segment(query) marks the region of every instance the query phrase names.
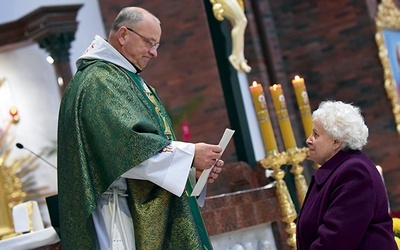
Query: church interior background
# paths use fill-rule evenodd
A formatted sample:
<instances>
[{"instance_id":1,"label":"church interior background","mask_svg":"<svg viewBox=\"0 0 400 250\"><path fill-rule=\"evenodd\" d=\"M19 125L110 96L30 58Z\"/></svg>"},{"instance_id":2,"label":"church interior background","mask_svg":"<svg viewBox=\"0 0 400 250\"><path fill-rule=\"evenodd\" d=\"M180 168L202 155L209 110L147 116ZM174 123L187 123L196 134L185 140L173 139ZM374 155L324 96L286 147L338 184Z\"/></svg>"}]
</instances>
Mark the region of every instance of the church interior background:
<instances>
[{"instance_id":1,"label":"church interior background","mask_svg":"<svg viewBox=\"0 0 400 250\"><path fill-rule=\"evenodd\" d=\"M400 71L396 48L400 40L400 0L339 1L251 0L239 1L247 21L244 37L244 54L251 71L245 72L235 69L228 60L234 41L231 36L232 23L227 20L217 20L213 14L213 0L189 1L157 0L153 1L65 0L55 2L48 0L32 1L14 0L0 3L0 185L0 243L20 236L13 233L10 207L29 200L37 201L45 227L51 227L51 222L45 198L57 194L56 155L54 151L56 145L58 108L63 89L76 69L75 62L97 34L106 37L112 21L121 8L131 5L140 6L152 12L161 20L163 32L158 55L141 74L156 89L167 106L173 120L178 138L184 141L217 143L226 127L236 131L223 156L226 166L218 181L208 186L206 204L201 211L215 249L231 249L241 246L245 249L293 249L293 224L308 182L316 166L306 159L307 115L303 109L315 110L322 100L339 100L352 103L361 108L370 132L369 141L364 150L382 169L392 214L398 217L400 212L400 113L398 85ZM273 84L279 85L284 93L289 121L285 130L281 128L282 120L274 105ZM260 110L253 102L253 81L261 85L265 99L264 113L270 116L270 128L260 121ZM297 97L295 76L301 76L309 102L301 102ZM269 156L272 150L288 157L282 162ZM265 135L272 132L276 145L271 148ZM50 55L56 60L51 64L45 59ZM283 180L277 177L280 170L285 174ZM59 243L51 242L53 248L59 247ZM47 162L34 156L39 153ZM22 144L24 149L16 148L16 143ZM16 187L10 191L10 182Z\"/></svg>"}]
</instances>

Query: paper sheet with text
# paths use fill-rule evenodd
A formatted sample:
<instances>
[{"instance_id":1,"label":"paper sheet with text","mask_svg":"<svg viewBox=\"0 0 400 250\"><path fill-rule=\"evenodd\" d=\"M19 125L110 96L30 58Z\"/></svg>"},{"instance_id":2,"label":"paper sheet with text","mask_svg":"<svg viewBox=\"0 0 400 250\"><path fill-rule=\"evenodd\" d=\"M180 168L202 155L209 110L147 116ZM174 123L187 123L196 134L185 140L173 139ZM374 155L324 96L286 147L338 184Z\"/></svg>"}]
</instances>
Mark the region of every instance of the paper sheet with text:
<instances>
[{"instance_id":1,"label":"paper sheet with text","mask_svg":"<svg viewBox=\"0 0 400 250\"><path fill-rule=\"evenodd\" d=\"M207 182L209 175L211 171L215 165L210 168L203 171L194 188L192 192L191 196L199 196ZM218 145L222 147L221 156L224 151L232 137L235 131L230 129L226 128L224 133Z\"/></svg>"}]
</instances>

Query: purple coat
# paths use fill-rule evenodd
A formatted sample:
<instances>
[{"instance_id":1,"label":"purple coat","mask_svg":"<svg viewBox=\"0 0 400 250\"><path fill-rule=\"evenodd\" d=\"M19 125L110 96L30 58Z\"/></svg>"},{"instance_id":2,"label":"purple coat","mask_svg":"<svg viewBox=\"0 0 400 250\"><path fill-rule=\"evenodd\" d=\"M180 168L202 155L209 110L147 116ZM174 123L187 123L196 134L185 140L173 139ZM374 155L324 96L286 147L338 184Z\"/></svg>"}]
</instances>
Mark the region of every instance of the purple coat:
<instances>
[{"instance_id":1,"label":"purple coat","mask_svg":"<svg viewBox=\"0 0 400 250\"><path fill-rule=\"evenodd\" d=\"M374 164L362 151L340 151L319 168L312 177L310 185L297 221L297 250L321 249L326 250L332 249L339 250L351 249L376 250L397 250L394 235L392 221L388 211L388 202L386 190L380 175Z\"/></svg>"}]
</instances>

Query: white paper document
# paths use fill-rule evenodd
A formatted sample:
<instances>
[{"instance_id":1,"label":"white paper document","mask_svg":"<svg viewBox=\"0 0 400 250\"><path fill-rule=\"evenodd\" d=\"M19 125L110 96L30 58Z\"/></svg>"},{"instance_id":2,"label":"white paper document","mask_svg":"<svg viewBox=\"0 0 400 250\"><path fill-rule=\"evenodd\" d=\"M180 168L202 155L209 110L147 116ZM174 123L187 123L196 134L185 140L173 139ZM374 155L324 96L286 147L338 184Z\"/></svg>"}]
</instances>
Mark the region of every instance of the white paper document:
<instances>
[{"instance_id":1,"label":"white paper document","mask_svg":"<svg viewBox=\"0 0 400 250\"><path fill-rule=\"evenodd\" d=\"M203 171L194 188L192 192L191 196L199 196L207 182L209 175L214 166L212 166L212 167ZM218 145L222 147L222 149L221 156L224 151L232 137L235 131L230 129L226 128L224 133Z\"/></svg>"}]
</instances>

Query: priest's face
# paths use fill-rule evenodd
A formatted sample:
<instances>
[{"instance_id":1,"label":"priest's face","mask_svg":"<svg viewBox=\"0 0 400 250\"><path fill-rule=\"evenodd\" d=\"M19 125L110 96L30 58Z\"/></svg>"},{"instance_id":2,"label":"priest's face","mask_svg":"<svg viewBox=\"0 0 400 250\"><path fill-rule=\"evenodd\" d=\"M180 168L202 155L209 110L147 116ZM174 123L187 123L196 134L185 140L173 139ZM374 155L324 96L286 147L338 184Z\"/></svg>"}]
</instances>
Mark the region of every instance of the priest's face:
<instances>
[{"instance_id":1,"label":"priest's face","mask_svg":"<svg viewBox=\"0 0 400 250\"><path fill-rule=\"evenodd\" d=\"M133 64L141 70L145 68L150 59L157 56L157 51L161 35L161 28L159 23L156 20L150 19L148 20L144 20L133 27L123 26L120 28L125 30L125 34L127 38L125 43L121 48L121 53Z\"/></svg>"}]
</instances>

